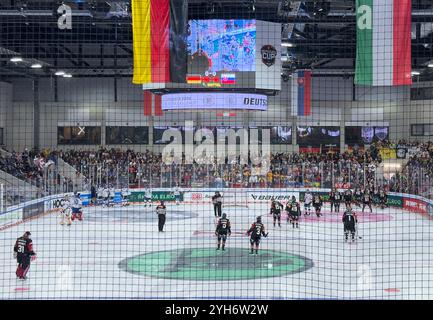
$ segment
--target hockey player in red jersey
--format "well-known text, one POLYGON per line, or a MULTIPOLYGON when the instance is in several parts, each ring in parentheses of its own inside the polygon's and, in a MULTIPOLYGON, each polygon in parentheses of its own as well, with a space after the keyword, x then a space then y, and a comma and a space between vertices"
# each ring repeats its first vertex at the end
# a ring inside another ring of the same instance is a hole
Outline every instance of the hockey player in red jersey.
POLYGON ((27 273, 30 267, 30 262, 36 259, 36 254, 33 249, 33 244, 31 238, 30 239, 31 234, 28 230, 23 236, 18 238, 14 246, 14 256, 17 260, 18 266, 16 271, 16 275, 19 279, 23 280, 27 280, 27 273))

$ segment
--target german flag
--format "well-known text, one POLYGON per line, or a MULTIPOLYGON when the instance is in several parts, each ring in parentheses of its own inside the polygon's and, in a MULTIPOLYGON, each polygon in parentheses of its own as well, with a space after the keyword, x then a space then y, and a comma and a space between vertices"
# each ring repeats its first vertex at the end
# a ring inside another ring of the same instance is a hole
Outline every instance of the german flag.
POLYGON ((188 12, 187 0, 132 0, 132 7, 133 38, 134 60, 134 72, 133 83, 137 84, 156 83, 179 82, 185 82, 187 61, 186 40, 188 12))

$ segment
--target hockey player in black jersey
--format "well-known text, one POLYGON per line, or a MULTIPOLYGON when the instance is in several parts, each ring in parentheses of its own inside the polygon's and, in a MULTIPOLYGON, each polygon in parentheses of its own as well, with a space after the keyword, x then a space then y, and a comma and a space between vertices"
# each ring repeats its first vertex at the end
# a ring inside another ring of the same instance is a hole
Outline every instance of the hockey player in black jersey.
POLYGON ((367 189, 366 188, 362 197, 362 212, 364 212, 365 207, 368 206, 370 210, 370 213, 372 213, 372 197, 370 191, 367 189))
POLYGON ((363 195, 362 191, 358 188, 356 188, 354 192, 353 198, 353 202, 354 202, 356 206, 360 207, 362 202, 363 202, 363 195))
POLYGON ((332 211, 332 204, 334 207, 335 212, 340 212, 340 205, 342 200, 342 196, 340 192, 337 190, 335 190, 334 197, 333 203, 332 201, 331 204, 331 213, 332 211))
POLYGON ((221 249, 220 248, 224 251, 227 238, 227 236, 231 236, 231 226, 230 221, 227 217, 226 213, 222 213, 222 218, 219 219, 216 229, 215 234, 218 238, 217 250, 221 249), (221 247, 221 243, 222 241, 222 245, 221 247))
POLYGON ((251 237, 250 238, 251 251, 250 254, 254 254, 254 250, 255 248, 255 253, 258 254, 259 247, 261 238, 262 236, 267 237, 269 233, 265 233, 265 227, 262 222, 260 215, 257 219, 256 222, 251 225, 250 229, 249 229, 246 234, 251 237))
POLYGON ((316 216, 319 217, 322 215, 321 212, 321 210, 323 203, 322 197, 318 194, 315 194, 313 200, 313 205, 315 209, 316 216))
POLYGON ((387 203, 387 195, 384 189, 382 187, 379 191, 378 196, 379 201, 379 205, 382 210, 386 207, 388 206, 387 203))
POLYGON ((351 206, 353 199, 353 198, 351 190, 346 190, 346 192, 344 194, 344 199, 346 210, 350 209, 350 211, 352 207, 351 206))
POLYGON ((278 226, 281 227, 281 210, 283 209, 283 205, 280 202, 276 201, 272 201, 271 206, 270 213, 273 217, 273 224, 274 228, 276 225, 277 220, 278 222, 278 226))
POLYGON ((36 259, 36 254, 33 249, 33 244, 31 238, 30 239, 31 234, 28 230, 23 236, 17 239, 14 248, 14 256, 17 260, 18 266, 16 272, 16 276, 21 280, 27 280, 27 273, 30 267, 30 262, 36 259))
POLYGON ((212 202, 214 207, 214 211, 215 217, 221 217, 222 211, 222 198, 221 194, 217 191, 217 193, 216 191, 213 197, 212 195, 212 202))
POLYGON ((292 227, 295 228, 299 228, 299 218, 301 214, 300 204, 296 201, 296 197, 292 195, 291 201, 288 202, 286 206, 287 217, 287 221, 288 223, 292 223, 292 227))
POLYGON ((352 242, 356 241, 355 240, 356 228, 357 218, 355 214, 352 210, 348 209, 344 212, 342 219, 342 220, 344 227, 345 241, 348 241, 349 234, 350 232, 352 242))

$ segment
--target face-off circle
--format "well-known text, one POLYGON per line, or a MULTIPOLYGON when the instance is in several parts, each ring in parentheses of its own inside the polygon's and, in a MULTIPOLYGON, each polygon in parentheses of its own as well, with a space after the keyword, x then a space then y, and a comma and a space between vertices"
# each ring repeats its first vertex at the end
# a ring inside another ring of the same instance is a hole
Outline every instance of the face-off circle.
POLYGON ((214 281, 254 279, 274 277, 278 277, 306 271, 313 266, 312 260, 302 256, 289 253, 270 250, 260 250, 258 255, 250 255, 248 249, 238 248, 229 248, 225 251, 216 251, 215 248, 191 248, 185 249, 153 252, 132 257, 124 260, 119 263, 120 268, 130 273, 158 278, 201 281, 214 281))

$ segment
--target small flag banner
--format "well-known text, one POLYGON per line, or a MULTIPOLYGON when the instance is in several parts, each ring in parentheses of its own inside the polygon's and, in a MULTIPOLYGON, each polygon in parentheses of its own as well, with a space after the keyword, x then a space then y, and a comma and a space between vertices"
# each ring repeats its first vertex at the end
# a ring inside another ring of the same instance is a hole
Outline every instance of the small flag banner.
POLYGON ((292 76, 291 96, 292 96, 291 100, 292 116, 311 116, 311 111, 312 79, 312 74, 310 70, 299 70, 294 72, 292 76))
POLYGON ((356 0, 357 38, 356 67, 355 80, 355 84, 361 85, 378 86, 387 86, 408 85, 412 85, 411 70, 411 0, 356 0))
POLYGON ((161 116, 163 115, 162 106, 162 97, 163 96, 154 94, 150 91, 144 91, 144 115, 147 116, 161 116))

